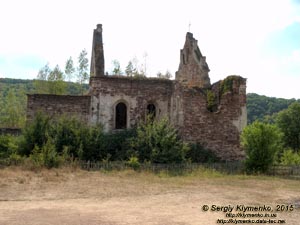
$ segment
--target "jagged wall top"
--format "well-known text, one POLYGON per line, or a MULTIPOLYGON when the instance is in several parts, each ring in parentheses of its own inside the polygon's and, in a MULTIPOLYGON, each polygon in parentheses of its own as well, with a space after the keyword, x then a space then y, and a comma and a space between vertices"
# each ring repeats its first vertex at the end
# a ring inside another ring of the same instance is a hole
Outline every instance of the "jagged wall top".
POLYGON ((91 66, 90 70, 91 76, 104 76, 105 72, 104 65, 104 54, 102 36, 102 24, 98 24, 96 29, 94 29, 93 36, 92 56, 91 59, 91 66))
POLYGON ((178 71, 176 73, 176 80, 180 81, 180 82, 189 86, 196 86, 205 88, 210 87, 210 79, 208 73, 210 71, 208 66, 206 62, 206 57, 202 55, 200 50, 198 46, 198 41, 194 38, 192 33, 188 32, 186 35, 186 40, 183 48, 180 52, 180 62, 178 71))

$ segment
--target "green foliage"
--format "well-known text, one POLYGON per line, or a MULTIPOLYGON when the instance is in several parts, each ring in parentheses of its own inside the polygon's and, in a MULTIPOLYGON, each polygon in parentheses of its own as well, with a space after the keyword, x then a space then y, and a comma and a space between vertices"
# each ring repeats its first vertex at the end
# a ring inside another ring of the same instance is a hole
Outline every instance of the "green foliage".
POLYGON ((237 82, 238 86, 240 84, 242 77, 234 75, 230 76, 229 76, 220 82, 220 91, 221 95, 222 95, 227 92, 232 92, 233 90, 233 85, 234 81, 237 82))
POLYGON ((137 134, 136 138, 133 138, 131 143, 133 148, 138 154, 140 161, 149 161, 153 163, 178 163, 183 162, 185 158, 185 154, 188 150, 188 146, 181 141, 178 137, 176 129, 172 127, 167 119, 163 119, 159 121, 155 120, 153 121, 148 117, 144 123, 140 123, 137 129, 137 134))
MULTIPOLYGON (((0 79, 0 127, 18 127, 22 128, 25 124, 27 103, 27 98, 26 93, 49 93, 48 89, 48 85, 46 80, 31 80, 9 79, 0 79), (37 82, 40 82, 40 85, 37 85, 37 82)), ((69 83, 63 82, 66 87, 66 93, 70 95, 78 95, 82 93, 81 89, 77 84, 73 83, 69 83)), ((83 88, 84 92, 88 90, 88 84, 83 84, 83 88)))
POLYGON ((60 95, 65 94, 66 90, 66 84, 64 81, 64 74, 61 70, 57 64, 56 67, 52 70, 48 76, 48 83, 47 81, 48 87, 48 92, 49 94, 53 94, 60 95))
POLYGON ((208 163, 219 162, 220 160, 216 155, 215 153, 208 149, 204 148, 201 144, 197 143, 193 143, 189 144, 189 149, 187 152, 186 157, 190 162, 195 163, 208 163))
POLYGON ((48 140, 44 146, 42 148, 41 153, 43 165, 44 166, 48 168, 57 167, 59 166, 59 157, 56 151, 55 146, 52 142, 51 138, 50 140, 49 138, 48 140))
POLYGON ((107 155, 109 155, 109 159, 113 161, 122 160, 127 160, 133 153, 131 146, 131 141, 132 139, 136 138, 136 131, 135 129, 131 129, 129 130, 123 130, 111 133, 105 133, 103 137, 102 144, 102 153, 101 158, 103 159, 107 157, 107 155))
POLYGON ((36 145, 33 150, 29 157, 35 168, 38 168, 44 166, 49 169, 54 167, 58 167, 61 161, 60 157, 59 156, 56 151, 55 146, 53 143, 54 142, 50 139, 48 139, 48 141, 40 148, 36 145))
POLYGON ((134 69, 132 61, 129 61, 127 66, 126 67, 125 72, 127 76, 132 76, 134 72, 134 69))
POLYGON ((71 118, 64 115, 52 122, 52 126, 50 127, 49 128, 49 133, 53 139, 55 147, 58 153, 62 153, 65 148, 67 147, 69 154, 75 157, 79 156, 78 155, 78 150, 82 141, 81 136, 85 137, 84 133, 86 133, 87 127, 86 125, 85 125, 80 121, 76 118, 71 117, 71 118))
POLYGON ((29 156, 30 161, 33 163, 34 167, 38 168, 42 166, 43 164, 43 159, 40 148, 36 145, 35 145, 33 149, 31 154, 29 156))
POLYGON ((0 135, 0 159, 6 159, 10 157, 10 155, 16 152, 18 147, 17 144, 16 138, 17 140, 17 138, 10 135, 0 135))
POLYGON ((88 68, 88 64, 87 53, 85 49, 83 49, 80 53, 78 59, 77 77, 77 80, 80 85, 82 93, 83 95, 83 89, 82 87, 84 82, 88 81, 89 77, 88 68))
POLYGON ((296 153, 291 149, 286 149, 282 154, 281 158, 280 159, 280 163, 283 165, 300 165, 300 153, 296 153))
POLYGON ((297 101, 294 99, 288 99, 269 97, 252 93, 248 93, 250 94, 247 94, 247 113, 248 123, 251 123, 257 120, 261 121, 274 123, 276 119, 276 114, 282 110, 287 109, 289 105, 297 101))
POLYGON ((23 129, 23 136, 24 138, 22 143, 21 144, 19 154, 28 156, 32 151, 35 147, 42 148, 43 145, 47 142, 51 124, 50 122, 50 118, 47 116, 41 113, 37 113, 35 119, 23 129))
POLYGON ((94 125, 96 126, 89 127, 85 127, 81 130, 79 138, 80 142, 78 157, 83 160, 88 160, 92 161, 101 160, 105 157, 106 157, 105 150, 103 147, 104 136, 102 126, 98 125, 94 125))
POLYGON ((282 139, 282 134, 279 129, 279 128, 274 125, 267 124, 257 121, 247 126, 243 131, 241 137, 241 142, 246 152, 246 170, 254 172, 266 172, 275 160, 276 154, 281 150, 282 144, 281 145, 282 139))
POLYGON ((120 66, 120 62, 118 60, 114 60, 112 61, 113 67, 112 74, 115 75, 122 75, 121 67, 120 66))
POLYGON ((208 90, 206 91, 207 101, 207 109, 212 112, 217 110, 217 107, 216 96, 212 90, 208 90))
POLYGON ((133 156, 131 157, 130 157, 128 161, 126 163, 129 167, 135 170, 136 170, 140 169, 141 165, 140 165, 138 157, 133 156))
POLYGON ((65 68, 65 73, 68 79, 68 81, 71 81, 74 75, 75 69, 74 67, 74 63, 72 57, 71 57, 66 61, 65 68))
POLYGON ((63 72, 61 70, 58 65, 52 70, 50 68, 48 64, 47 64, 42 68, 41 68, 37 76, 37 80, 34 81, 34 85, 36 90, 36 93, 43 94, 57 94, 61 95, 66 93, 66 84, 64 81, 65 77, 63 72))
POLYGON ((284 141, 285 146, 291 148, 295 151, 299 151, 300 149, 300 103, 296 102, 294 102, 288 107, 289 108, 278 113, 277 119, 277 123, 279 127, 282 131, 284 135, 283 139, 284 141))
POLYGON ((22 103, 27 100, 23 89, 21 87, 18 94, 14 88, 10 88, 6 93, 5 97, 3 93, 0 93, 0 127, 23 127, 25 122, 26 111, 25 107, 22 103))

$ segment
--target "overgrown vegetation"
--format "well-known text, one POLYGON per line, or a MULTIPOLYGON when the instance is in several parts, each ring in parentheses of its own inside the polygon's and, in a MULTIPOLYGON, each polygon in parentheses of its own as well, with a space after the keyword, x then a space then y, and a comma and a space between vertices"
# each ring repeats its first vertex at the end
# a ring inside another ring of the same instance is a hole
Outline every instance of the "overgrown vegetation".
POLYGON ((232 92, 233 90, 233 83, 236 82, 238 86, 243 78, 239 76, 234 75, 230 75, 232 76, 229 76, 220 82, 220 95, 222 95, 229 91, 232 92))
POLYGON ((146 121, 139 124, 137 128, 137 133, 136 138, 132 138, 131 144, 133 148, 133 153, 137 155, 140 161, 149 161, 153 163, 179 163, 184 161, 186 153, 188 150, 188 146, 179 139, 176 129, 171 125, 167 119, 162 119, 161 121, 153 120, 149 117, 147 117, 146 121))
POLYGON ((149 117, 145 121, 140 123, 135 129, 116 131, 109 133, 104 132, 101 125, 90 126, 74 118, 67 117, 63 116, 59 118, 52 118, 41 113, 38 113, 33 121, 23 129, 22 136, 18 137, 8 136, 0 136, 0 159, 4 160, 6 164, 15 164, 23 160, 31 163, 34 168, 44 167, 48 168, 57 167, 67 162, 71 162, 78 160, 97 162, 121 161, 125 162, 134 169, 138 169, 141 163, 159 163, 166 164, 190 162, 211 162, 218 159, 209 151, 198 144, 185 144, 179 137, 175 128, 171 125, 167 119, 163 119, 159 121, 149 117))
POLYGON ((246 152, 246 162, 245 160, 246 169, 251 172, 266 172, 275 161, 276 154, 281 150, 282 145, 281 140, 282 134, 278 128, 274 125, 267 124, 260 122, 256 121, 250 125, 245 128, 241 136, 241 141, 244 148, 246 152))
POLYGON ((211 90, 208 89, 206 92, 207 104, 207 109, 212 112, 217 110, 218 105, 217 104, 216 97, 215 93, 211 90))

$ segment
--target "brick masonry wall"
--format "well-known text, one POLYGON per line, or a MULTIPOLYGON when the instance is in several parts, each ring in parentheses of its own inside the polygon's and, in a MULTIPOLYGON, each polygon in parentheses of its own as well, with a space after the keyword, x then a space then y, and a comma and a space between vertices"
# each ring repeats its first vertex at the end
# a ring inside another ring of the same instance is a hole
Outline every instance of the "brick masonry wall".
MULTIPOLYGON (((192 88, 185 88, 182 94, 184 114, 184 121, 183 126, 180 127, 180 133, 184 140, 190 142, 198 142, 202 144, 213 151, 224 160, 236 160, 244 158, 244 152, 241 148, 240 143, 240 134, 247 121, 246 112, 246 80, 243 79, 242 83, 233 82, 233 90, 222 94, 220 97, 218 110, 214 112, 210 112, 207 108, 207 101, 205 92, 192 88)), ((219 88, 213 88, 213 90, 219 94, 219 88)))
POLYGON ((90 84, 91 90, 90 94, 92 96, 92 114, 91 119, 92 123, 101 122, 104 126, 104 130, 109 131, 115 129, 115 106, 120 102, 125 103, 128 109, 127 112, 127 129, 135 126, 139 120, 145 117, 148 104, 154 104, 156 108, 156 117, 161 118, 169 115, 170 107, 170 98, 172 90, 172 81, 154 78, 143 79, 113 76, 103 76, 101 77, 91 77, 90 84))
POLYGON ((86 122, 90 121, 89 120, 90 108, 91 96, 80 96, 60 95, 38 94, 29 94, 27 104, 27 120, 30 121, 32 120, 37 112, 43 112, 50 116, 57 115, 62 115, 64 114, 77 117, 86 122))

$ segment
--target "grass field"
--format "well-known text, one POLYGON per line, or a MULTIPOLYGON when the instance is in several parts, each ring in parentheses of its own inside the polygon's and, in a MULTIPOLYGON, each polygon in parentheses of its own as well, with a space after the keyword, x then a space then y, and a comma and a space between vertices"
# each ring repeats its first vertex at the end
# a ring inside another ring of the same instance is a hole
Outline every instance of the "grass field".
MULTIPOLYGON (((217 219, 227 219, 224 212, 202 211, 203 205, 232 206, 242 205, 247 206, 271 206, 273 210, 272 214, 278 216, 270 219, 279 220, 285 220, 285 224, 296 225, 300 224, 300 181, 261 176, 225 175, 216 172, 203 169, 188 175, 171 177, 164 173, 156 174, 128 170, 107 172, 101 171, 90 172, 77 169, 66 168, 62 169, 42 170, 37 172, 15 168, 0 169, 0 225, 7 225, 26 224, 35 225, 61 224, 68 225, 121 225, 125 224, 194 225, 208 225, 217 224, 217 219), (293 206, 293 211, 276 212, 276 205, 293 206)), ((255 216, 254 220, 261 219, 255 216)))

